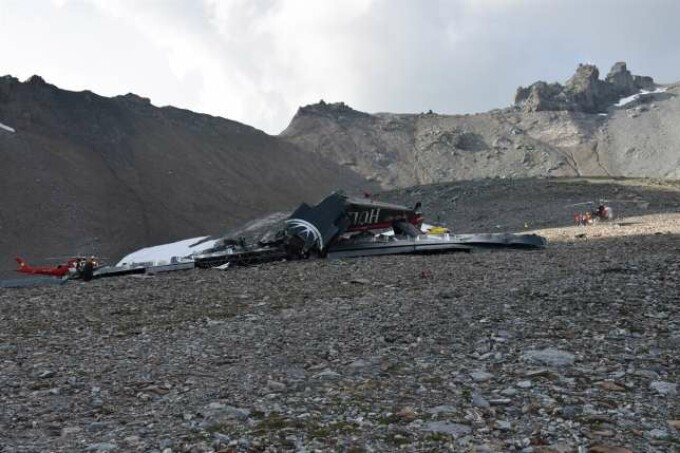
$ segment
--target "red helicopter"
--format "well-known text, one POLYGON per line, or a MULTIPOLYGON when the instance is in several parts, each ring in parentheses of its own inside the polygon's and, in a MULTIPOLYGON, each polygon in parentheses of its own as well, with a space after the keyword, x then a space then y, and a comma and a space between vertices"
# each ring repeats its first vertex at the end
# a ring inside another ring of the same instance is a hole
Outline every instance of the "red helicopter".
POLYGON ((20 267, 15 271, 22 273, 37 275, 43 275, 66 279, 67 278, 80 278, 87 282, 93 278, 94 270, 100 266, 98 260, 94 257, 87 258, 85 257, 77 257, 69 258, 66 263, 53 266, 32 266, 20 257, 15 258, 20 267))

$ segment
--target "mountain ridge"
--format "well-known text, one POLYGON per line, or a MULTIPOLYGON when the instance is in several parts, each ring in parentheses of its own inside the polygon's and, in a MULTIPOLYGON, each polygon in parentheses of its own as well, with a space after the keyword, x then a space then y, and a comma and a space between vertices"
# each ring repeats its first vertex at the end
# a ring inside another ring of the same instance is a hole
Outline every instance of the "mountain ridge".
POLYGON ((280 137, 311 152, 328 157, 379 183, 386 189, 421 184, 492 177, 614 176, 680 178, 680 134, 673 125, 680 121, 680 84, 671 84, 652 92, 647 91, 659 87, 651 77, 632 75, 623 61, 615 64, 605 80, 600 80, 597 68, 591 65, 581 65, 565 85, 537 82, 528 88, 519 87, 514 106, 482 113, 458 115, 444 115, 431 112, 416 114, 377 113, 371 114, 356 111, 343 103, 319 103, 300 108, 280 137), (617 106, 616 101, 636 93, 641 95, 626 106, 617 106))
POLYGON ((220 233, 249 219, 273 211, 295 206, 302 201, 315 202, 325 194, 337 189, 360 190, 374 187, 361 176, 320 156, 312 155, 252 127, 230 120, 171 107, 155 108, 147 99, 132 94, 107 98, 88 91, 74 92, 59 89, 36 75, 24 82, 8 76, 0 78, 0 121, 15 131, 0 130, 0 151, 3 161, 0 171, 0 253, 3 269, 12 268, 12 256, 23 254, 25 258, 38 260, 46 256, 94 253, 116 258, 136 248, 204 234, 220 233))

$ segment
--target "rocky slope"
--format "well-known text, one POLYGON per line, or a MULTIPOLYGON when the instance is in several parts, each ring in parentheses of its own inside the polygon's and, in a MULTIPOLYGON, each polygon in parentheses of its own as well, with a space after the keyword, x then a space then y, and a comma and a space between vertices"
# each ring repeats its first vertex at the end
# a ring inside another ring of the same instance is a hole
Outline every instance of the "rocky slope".
POLYGON ((0 452, 9 453, 42 451, 135 452, 258 452, 313 451, 376 452, 421 451, 558 453, 676 452, 680 436, 680 407, 678 403, 680 327, 677 306, 680 190, 677 184, 648 181, 520 181, 515 190, 505 180, 421 187, 418 194, 434 212, 451 207, 466 227, 453 223, 454 229, 480 231, 490 220, 505 226, 523 218, 527 206, 536 206, 542 224, 537 231, 551 239, 549 248, 541 251, 501 251, 443 255, 281 263, 225 271, 202 270, 140 278, 130 277, 45 288, 0 290, 0 452), (560 204, 616 191, 624 199, 636 197, 625 219, 585 228, 565 225, 571 213, 560 204), (560 205, 544 206, 546 190, 560 205), (494 198, 499 205, 480 202, 494 198))
POLYGON ((617 63, 604 80, 599 80, 599 73, 594 66, 580 66, 574 76, 564 85, 541 82, 518 90, 515 106, 481 114, 465 115, 365 113, 356 111, 342 103, 334 104, 321 103, 302 107, 281 136, 307 150, 330 158, 378 182, 385 188, 488 177, 503 177, 597 175, 638 176, 677 178, 680 173, 680 133, 674 125, 680 123, 680 85, 668 85, 665 91, 646 94, 624 106, 614 105, 621 97, 657 87, 651 78, 631 75, 624 63, 617 63))
POLYGON ((573 214, 597 208, 600 202, 606 202, 620 222, 629 217, 680 212, 680 183, 673 181, 634 179, 588 178, 548 178, 550 179, 485 180, 444 183, 401 189, 380 194, 379 199, 411 205, 421 201, 423 215, 429 222, 445 224, 458 233, 488 232, 495 231, 515 232, 559 226, 573 225, 573 214))
POLYGON ((156 108, 143 98, 133 95, 106 98, 90 92, 72 92, 61 90, 35 76, 23 83, 11 77, 0 78, 0 122, 6 126, 0 129, 0 271, 13 267, 12 256, 19 255, 40 261, 46 257, 95 253, 113 259, 142 246, 218 232, 263 213, 295 206, 302 200, 313 202, 336 188, 367 187, 365 180, 350 169, 342 168, 322 156, 313 156, 251 127, 228 120, 169 107, 156 108))

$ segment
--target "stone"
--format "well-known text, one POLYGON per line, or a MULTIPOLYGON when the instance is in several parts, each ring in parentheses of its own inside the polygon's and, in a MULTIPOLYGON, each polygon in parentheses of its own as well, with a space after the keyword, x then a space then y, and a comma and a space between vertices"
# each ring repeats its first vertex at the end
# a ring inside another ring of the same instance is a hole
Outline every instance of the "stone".
POLYGON ((472 399, 471 402, 473 406, 478 408, 485 409, 490 407, 490 403, 484 398, 480 395, 476 393, 472 395, 472 399))
POLYGON ((574 453, 578 450, 564 443, 556 443, 546 446, 539 446, 534 448, 534 453, 574 453))
POLYGON ((493 399, 489 400, 490 405, 495 406, 507 406, 511 404, 512 404, 512 400, 509 398, 495 398, 497 399, 493 399))
POLYGON ((82 428, 77 426, 73 426, 71 427, 64 427, 61 432, 62 436, 67 436, 75 434, 82 432, 82 428))
POLYGON ((650 384, 650 388, 655 391, 660 395, 665 396, 673 396, 677 395, 677 384, 664 381, 654 381, 650 384))
POLYGON ((526 88, 519 87, 515 96, 515 104, 521 107, 528 112, 566 110, 573 110, 573 108, 564 94, 564 87, 557 83, 549 84, 543 81, 539 81, 526 88))
POLYGON ((509 387, 504 389, 499 393, 504 396, 511 397, 516 396, 518 392, 514 387, 509 387))
POLYGON ((48 379, 53 377, 56 375, 55 371, 51 370, 45 370, 41 372, 40 372, 38 376, 39 378, 44 379, 48 379))
POLYGON ((582 406, 572 405, 567 405, 569 406, 564 406, 562 409, 562 417, 566 418, 567 419, 574 419, 578 417, 582 414, 583 414, 583 408, 582 406))
POLYGON ((547 348, 540 350, 533 350, 525 351, 522 357, 526 361, 533 363, 541 364, 546 366, 559 367, 564 367, 573 365, 575 359, 574 355, 568 352, 552 348, 547 348))
POLYGON ((364 368, 370 365, 370 363, 363 359, 357 359, 349 364, 348 367, 350 368, 357 369, 364 368))
POLYGON ((229 444, 231 440, 229 436, 218 432, 217 432, 213 434, 213 440, 212 445, 214 449, 218 450, 223 447, 229 445, 229 444))
POLYGON ((450 405, 441 405, 428 409, 427 411, 429 414, 436 415, 444 414, 449 413, 454 413, 458 410, 456 406, 450 405))
POLYGON ((417 413, 416 410, 412 407, 405 407, 395 413, 396 416, 404 420, 411 421, 409 420, 413 420, 417 417, 417 413))
POLYGON ((503 420, 496 420, 494 423, 494 428, 501 431, 510 431, 512 427, 511 423, 509 421, 503 420))
POLYGON ((599 387, 604 390, 609 391, 622 392, 626 390, 626 388, 615 383, 616 382, 608 381, 604 381, 597 383, 598 387, 599 387))
POLYGON ((641 377, 647 379, 658 380, 660 375, 656 372, 652 370, 640 369, 642 370, 635 370, 633 373, 634 376, 641 377))
POLYGON ((124 437, 123 442, 126 444, 130 446, 135 446, 141 443, 141 439, 139 436, 135 435, 124 437))
POLYGON ((668 431, 659 428, 655 428, 645 433, 645 436, 652 439, 664 439, 668 437, 669 435, 668 431))
POLYGON ((266 386, 268 390, 275 392, 281 392, 285 390, 286 389, 286 385, 280 382, 272 380, 268 380, 266 386))
POLYGON ((635 85, 637 89, 651 91, 656 90, 657 86, 653 78, 648 76, 642 76, 636 75, 633 76, 635 85))
POLYGON ((599 80, 599 71, 596 66, 588 64, 579 64, 576 72, 565 84, 564 91, 574 103, 578 106, 578 110, 590 113, 597 113, 602 110, 600 98, 604 96, 604 83, 599 80))
POLYGON ((117 445, 112 443, 95 443, 87 446, 87 451, 93 453, 99 453, 112 452, 117 450, 117 445))
POLYGON ((212 402, 206 406, 206 408, 202 411, 204 415, 211 416, 216 416, 229 419, 230 417, 231 419, 246 420, 250 415, 250 411, 247 409, 230 406, 220 402, 212 402))
POLYGON ((625 62, 617 62, 612 67, 605 79, 605 81, 613 85, 616 90, 618 95, 621 97, 629 96, 637 92, 639 88, 636 85, 634 77, 628 70, 625 62))
POLYGON ((633 453, 633 451, 624 447, 607 445, 602 444, 598 444, 590 447, 588 451, 590 453, 633 453))
POLYGON ((318 379, 329 380, 333 380, 341 378, 342 376, 338 373, 332 370, 328 369, 314 375, 313 378, 318 379))
POLYGON ((532 382, 529 380, 524 380, 516 383, 516 386, 523 389, 527 389, 532 387, 532 382))
POLYGON ((159 448, 159 449, 163 451, 167 449, 171 449, 174 447, 174 443, 173 439, 166 437, 160 440, 158 444, 159 448))
POLYGON ((87 430, 89 432, 93 433, 105 431, 109 429, 109 425, 107 423, 103 422, 93 422, 88 425, 87 430))
POLYGON ((525 376, 528 377, 532 378, 539 377, 548 377, 554 375, 552 374, 554 373, 549 370, 544 368, 529 370, 525 371, 525 376))
POLYGON ((490 373, 483 371, 477 371, 470 374, 471 378, 476 382, 485 382, 490 380, 493 379, 494 375, 490 373))
POLYGON ((449 435, 455 438, 467 434, 469 434, 472 430, 470 426, 461 424, 441 421, 433 421, 425 424, 422 428, 423 431, 436 433, 445 434, 449 435))

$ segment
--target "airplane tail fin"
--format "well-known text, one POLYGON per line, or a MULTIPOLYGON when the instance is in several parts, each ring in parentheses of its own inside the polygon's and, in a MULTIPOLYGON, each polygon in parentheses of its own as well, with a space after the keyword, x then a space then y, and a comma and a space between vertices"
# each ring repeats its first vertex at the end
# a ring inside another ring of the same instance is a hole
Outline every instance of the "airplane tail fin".
POLYGON ((15 260, 19 265, 20 268, 24 268, 28 265, 27 264, 22 258, 18 257, 16 257, 15 260))

